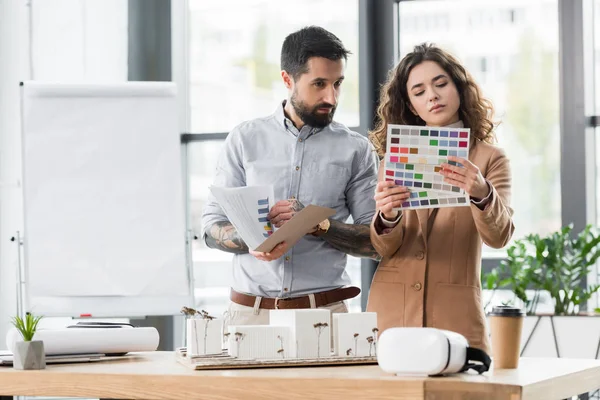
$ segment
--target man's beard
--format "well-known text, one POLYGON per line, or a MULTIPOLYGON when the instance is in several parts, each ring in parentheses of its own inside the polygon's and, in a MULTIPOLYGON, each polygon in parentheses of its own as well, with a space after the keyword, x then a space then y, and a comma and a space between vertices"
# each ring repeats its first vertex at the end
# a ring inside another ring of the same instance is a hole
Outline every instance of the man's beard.
POLYGON ((298 101, 296 92, 291 96, 291 103, 295 112, 306 125, 318 128, 324 128, 332 122, 336 107, 326 103, 320 103, 312 107, 308 107, 304 102, 298 101), (319 108, 331 108, 331 112, 325 114, 317 113, 319 108))

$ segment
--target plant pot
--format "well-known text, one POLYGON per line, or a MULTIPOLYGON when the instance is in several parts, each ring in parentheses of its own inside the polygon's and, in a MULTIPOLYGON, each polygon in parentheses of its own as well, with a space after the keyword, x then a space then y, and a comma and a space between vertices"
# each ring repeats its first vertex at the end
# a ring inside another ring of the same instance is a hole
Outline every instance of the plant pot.
POLYGON ((13 368, 21 370, 35 370, 44 369, 46 366, 44 346, 42 341, 22 341, 15 344, 13 358, 13 368))

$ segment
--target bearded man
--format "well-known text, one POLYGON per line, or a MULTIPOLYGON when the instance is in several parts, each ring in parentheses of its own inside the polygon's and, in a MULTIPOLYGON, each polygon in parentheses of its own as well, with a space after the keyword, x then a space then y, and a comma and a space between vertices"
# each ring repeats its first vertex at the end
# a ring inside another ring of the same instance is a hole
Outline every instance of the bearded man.
POLYGON ((285 243, 280 243, 269 253, 255 252, 246 245, 212 196, 204 209, 202 219, 202 236, 208 247, 233 253, 233 279, 230 297, 231 301, 223 325, 252 325, 269 324, 269 308, 326 308, 334 312, 347 312, 345 300, 359 295, 360 289, 347 286, 351 280, 346 272, 347 254, 359 257, 379 258, 370 241, 369 225, 375 212, 374 193, 377 181, 377 158, 367 138, 333 120, 344 79, 344 72, 349 52, 335 35, 320 27, 310 26, 288 35, 282 45, 281 58, 281 75, 283 83, 288 90, 288 99, 280 103, 273 115, 244 122, 229 133, 216 169, 215 186, 230 187, 273 185, 276 203, 271 208, 268 217, 273 226, 281 227, 306 205, 311 204, 333 208, 337 214, 318 225, 291 248, 285 243), (346 223, 351 215, 352 223, 346 223))

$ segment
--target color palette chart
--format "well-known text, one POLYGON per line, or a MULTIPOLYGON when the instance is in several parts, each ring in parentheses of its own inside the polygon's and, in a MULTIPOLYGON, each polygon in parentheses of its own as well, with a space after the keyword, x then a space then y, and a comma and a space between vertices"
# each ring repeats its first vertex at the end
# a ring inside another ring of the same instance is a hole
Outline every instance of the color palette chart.
POLYGON ((467 159, 469 153, 470 129, 398 125, 388 125, 387 138, 387 151, 385 157, 385 169, 384 173, 386 181, 393 181, 399 186, 406 186, 411 192, 411 197, 398 209, 412 209, 465 206, 469 204, 469 197, 462 188, 444 182, 444 176, 440 173, 442 163, 461 166, 447 159, 449 155, 467 159))
POLYGON ((264 229, 263 236, 268 237, 273 234, 273 229, 271 223, 268 219, 268 214, 270 209, 269 200, 268 198, 264 199, 258 199, 258 214, 259 216, 258 221, 264 223, 263 228, 264 229))

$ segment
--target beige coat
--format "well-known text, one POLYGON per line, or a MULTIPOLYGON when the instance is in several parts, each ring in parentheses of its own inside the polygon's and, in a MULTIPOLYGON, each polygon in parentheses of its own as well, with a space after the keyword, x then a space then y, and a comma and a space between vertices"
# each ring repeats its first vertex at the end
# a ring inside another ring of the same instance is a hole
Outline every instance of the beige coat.
MULTIPOLYGON (((511 174, 508 160, 502 149, 480 141, 472 140, 469 158, 480 170, 483 176, 491 183, 492 191, 490 202, 483 211, 473 204, 465 207, 440 208, 430 223, 432 232, 428 232, 428 219, 431 214, 431 209, 405 211, 399 224, 389 234, 379 234, 374 226, 380 212, 375 215, 371 228, 371 238, 375 248, 383 258, 374 276, 369 295, 368 310, 378 312, 378 325, 381 332, 389 327, 432 327, 454 331, 464 335, 472 346, 489 351, 489 344, 482 304, 480 278, 482 241, 492 248, 500 248, 506 245, 515 230, 512 218, 513 211, 510 207, 511 187, 511 174)), ((382 163, 379 179, 381 180, 384 168, 382 163)))

